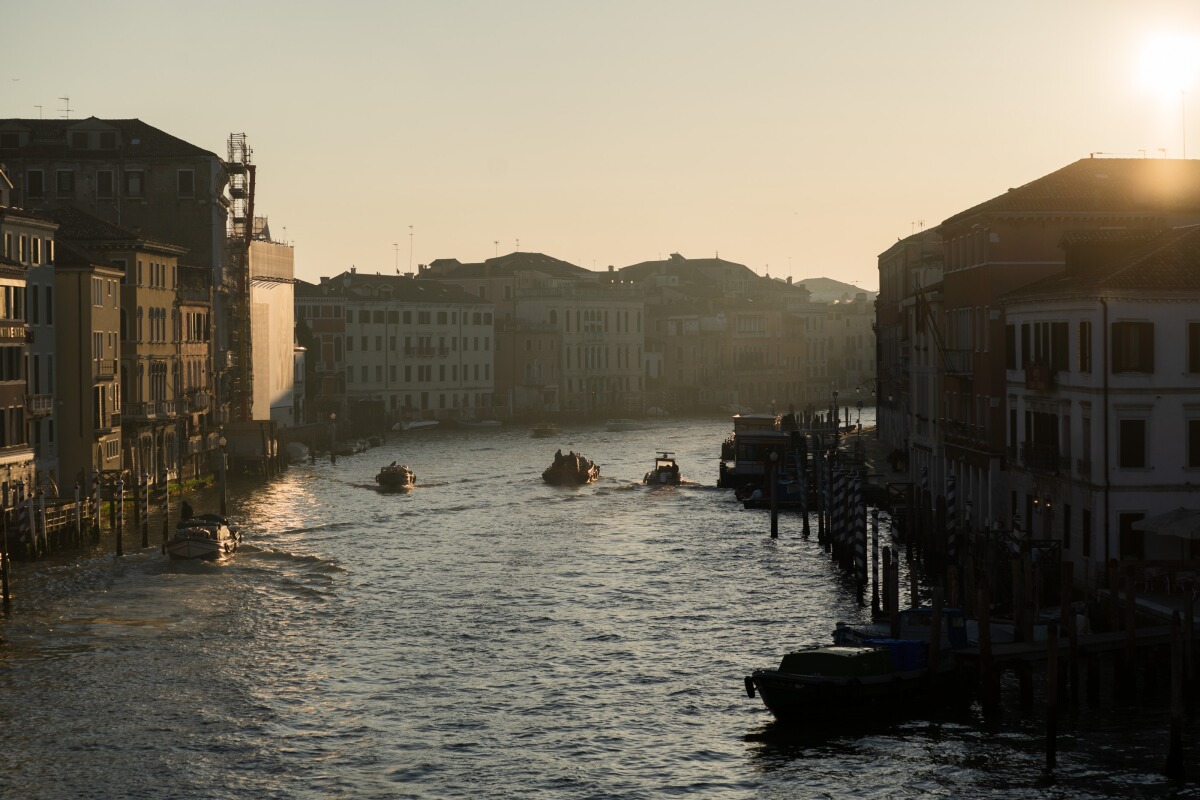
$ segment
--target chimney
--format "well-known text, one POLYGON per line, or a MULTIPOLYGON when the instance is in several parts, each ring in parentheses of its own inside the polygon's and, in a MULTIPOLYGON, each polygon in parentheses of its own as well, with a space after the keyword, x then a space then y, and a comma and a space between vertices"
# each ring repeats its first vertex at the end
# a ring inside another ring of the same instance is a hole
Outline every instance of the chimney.
POLYGON ((793 284, 793 280, 792 276, 788 275, 787 280, 786 279, 787 285, 791 286, 793 284))

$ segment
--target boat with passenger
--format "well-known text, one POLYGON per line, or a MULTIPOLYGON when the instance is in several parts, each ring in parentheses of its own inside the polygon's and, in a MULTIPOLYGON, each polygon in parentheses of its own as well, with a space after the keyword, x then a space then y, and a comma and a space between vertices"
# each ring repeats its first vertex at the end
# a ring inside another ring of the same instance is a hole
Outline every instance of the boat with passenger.
POLYGON ((231 528, 227 520, 221 516, 210 514, 192 516, 190 507, 185 504, 184 511, 184 518, 179 521, 172 536, 164 545, 167 555, 174 559, 189 559, 212 560, 219 559, 234 553, 241 539, 241 534, 231 528))
POLYGON ((599 467, 581 454, 572 451, 565 456, 559 449, 555 455, 555 459, 551 466, 542 472, 542 477, 548 483, 562 485, 581 485, 597 480, 600 473, 599 467))
POLYGON ((384 488, 404 488, 413 486, 415 482, 415 472, 407 466, 399 464, 394 460, 390 465, 384 466, 376 477, 377 483, 384 488))
POLYGON ((660 455, 656 457, 654 467, 644 475, 643 483, 647 485, 679 485, 682 480, 680 471, 671 451, 660 451, 660 455))

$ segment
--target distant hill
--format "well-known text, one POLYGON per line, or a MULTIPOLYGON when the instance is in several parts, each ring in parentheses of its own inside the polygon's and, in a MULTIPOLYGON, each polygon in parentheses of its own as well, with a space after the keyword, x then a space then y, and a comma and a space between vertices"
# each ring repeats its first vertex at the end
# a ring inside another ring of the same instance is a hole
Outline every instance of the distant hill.
POLYGON ((846 297, 852 300, 860 292, 866 292, 869 298, 873 298, 877 295, 877 291, 861 288, 851 284, 823 277, 801 279, 794 282, 802 284, 811 292, 811 299, 816 302, 832 302, 846 297))

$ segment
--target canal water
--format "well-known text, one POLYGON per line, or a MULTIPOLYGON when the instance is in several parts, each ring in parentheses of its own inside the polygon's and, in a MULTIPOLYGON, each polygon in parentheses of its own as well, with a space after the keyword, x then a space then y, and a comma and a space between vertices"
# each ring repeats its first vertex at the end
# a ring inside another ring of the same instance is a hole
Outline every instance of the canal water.
MULTIPOLYGON (((759 700, 745 697, 742 677, 755 667, 774 666, 786 649, 828 640, 835 621, 865 618, 853 589, 791 516, 781 516, 780 537, 771 541, 767 514, 745 511, 714 483, 728 420, 657 420, 636 431, 608 432, 600 425, 567 426, 559 439, 532 439, 527 428, 407 433, 361 455, 294 467, 267 485, 233 485, 229 512, 244 524, 245 545, 228 564, 173 563, 125 536, 126 556, 115 559, 109 534, 92 551, 14 565, 14 605, 0 631, 0 796, 27 798, 555 798, 1046 797, 1198 797, 1200 785, 1159 778, 1168 740, 1165 705, 1079 711, 1060 721, 1059 769, 1044 773, 1040 715, 1012 711, 998 728, 984 727, 976 709, 829 730, 832 720, 813 720, 818 737, 777 728, 759 700), (557 449, 581 451, 602 467, 599 483, 579 488, 547 487, 539 477, 557 449), (661 449, 674 451, 687 483, 680 487, 644 487, 639 480, 661 449), (381 493, 373 475, 393 459, 414 467, 419 485, 409 492, 381 493)), ((1195 724, 1190 724, 1188 758, 1199 776, 1195 724)), ((210 495, 192 503, 202 512, 217 501, 210 495)))

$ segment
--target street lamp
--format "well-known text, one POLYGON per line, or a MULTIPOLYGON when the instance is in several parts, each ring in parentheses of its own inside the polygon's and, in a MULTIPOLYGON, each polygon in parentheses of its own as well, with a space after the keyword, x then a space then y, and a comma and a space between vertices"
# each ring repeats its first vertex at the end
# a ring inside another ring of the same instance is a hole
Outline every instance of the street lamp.
POLYGON ((838 397, 838 391, 835 387, 832 391, 833 408, 833 412, 832 416, 834 425, 833 431, 835 439, 840 430, 840 413, 837 401, 838 397))
POLYGON ((224 519, 227 515, 226 453, 225 449, 227 442, 225 437, 221 435, 218 441, 220 452, 219 477, 220 483, 220 516, 224 519))

